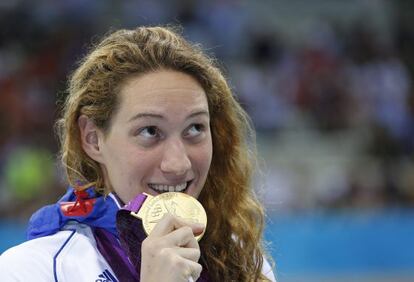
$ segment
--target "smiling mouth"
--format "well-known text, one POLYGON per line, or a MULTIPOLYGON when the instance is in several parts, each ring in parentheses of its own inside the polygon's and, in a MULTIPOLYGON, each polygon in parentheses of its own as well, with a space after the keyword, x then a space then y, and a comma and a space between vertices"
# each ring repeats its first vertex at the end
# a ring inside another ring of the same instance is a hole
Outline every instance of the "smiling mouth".
POLYGON ((158 193, 173 192, 185 192, 190 185, 192 181, 193 180, 185 182, 175 185, 157 184, 149 183, 148 185, 150 188, 158 193))

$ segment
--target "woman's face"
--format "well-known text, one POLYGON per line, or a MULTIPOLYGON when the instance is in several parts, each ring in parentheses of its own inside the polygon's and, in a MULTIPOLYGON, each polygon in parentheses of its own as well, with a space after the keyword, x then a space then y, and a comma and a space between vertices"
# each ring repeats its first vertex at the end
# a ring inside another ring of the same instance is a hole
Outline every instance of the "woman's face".
POLYGON ((208 104, 204 90, 194 78, 181 72, 164 70, 135 77, 125 82, 120 92, 120 106, 112 118, 110 128, 106 135, 98 131, 99 148, 101 156, 99 161, 104 171, 105 180, 125 203, 129 201, 138 194, 144 192, 154 195, 167 191, 180 191, 197 198, 202 190, 206 180, 212 157, 212 144, 208 104))

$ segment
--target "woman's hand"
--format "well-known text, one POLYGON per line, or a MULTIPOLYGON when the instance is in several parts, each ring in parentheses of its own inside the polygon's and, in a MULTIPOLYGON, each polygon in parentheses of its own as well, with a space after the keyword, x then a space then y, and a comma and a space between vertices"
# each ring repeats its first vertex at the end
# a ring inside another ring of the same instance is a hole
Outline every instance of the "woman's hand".
POLYGON ((195 236, 200 234, 204 231, 205 226, 199 224, 191 223, 167 213, 157 224, 149 236, 142 242, 141 282, 148 282, 158 281, 169 282, 188 282, 191 276, 195 282, 198 278, 202 270, 202 266, 198 262, 200 255, 200 249, 195 236))

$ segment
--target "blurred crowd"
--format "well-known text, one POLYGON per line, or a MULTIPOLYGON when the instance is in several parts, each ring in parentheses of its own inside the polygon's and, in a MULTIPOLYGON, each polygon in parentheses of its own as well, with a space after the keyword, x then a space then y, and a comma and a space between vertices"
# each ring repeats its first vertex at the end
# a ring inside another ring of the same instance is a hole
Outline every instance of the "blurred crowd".
POLYGON ((265 193, 264 201, 269 208, 293 210, 312 208, 364 208, 414 205, 414 66, 413 61, 414 33, 409 23, 393 18, 391 36, 385 36, 365 23, 363 17, 341 26, 333 20, 321 21, 309 28, 307 35, 295 40, 291 40, 269 23, 267 29, 255 24, 260 16, 243 1, 230 0, 200 1, 183 0, 165 1, 90 1, 74 0, 62 1, 44 0, 39 1, 3 1, 0 5, 0 217, 19 216, 24 217, 42 204, 54 201, 64 191, 66 184, 57 159, 58 144, 53 127, 64 98, 67 78, 89 46, 110 29, 129 28, 144 24, 174 24, 182 26, 184 34, 191 41, 201 43, 206 52, 217 57, 238 98, 249 113, 256 128, 260 155, 266 164, 258 175, 257 183, 260 193, 265 193))

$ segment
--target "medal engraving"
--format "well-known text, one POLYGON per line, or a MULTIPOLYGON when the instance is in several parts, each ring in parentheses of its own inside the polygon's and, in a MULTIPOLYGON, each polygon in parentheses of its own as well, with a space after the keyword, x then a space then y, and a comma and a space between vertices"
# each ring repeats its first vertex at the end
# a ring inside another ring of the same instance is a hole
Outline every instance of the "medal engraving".
MULTIPOLYGON (((147 197, 140 210, 136 213, 131 212, 132 215, 141 219, 143 224, 144 229, 147 235, 151 233, 156 224, 160 221, 164 214, 169 213, 184 220, 195 223, 207 224, 207 218, 206 213, 200 202, 199 202, 194 198, 186 194, 178 192, 167 192, 154 197, 145 193, 144 193, 147 197)), ((204 234, 204 232, 195 238, 199 241, 204 234)))

